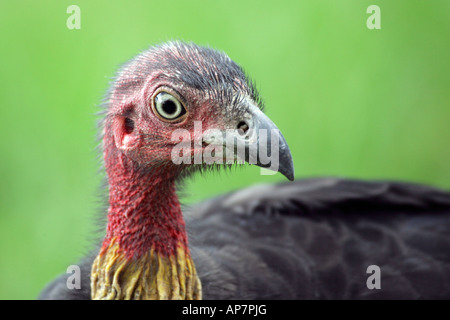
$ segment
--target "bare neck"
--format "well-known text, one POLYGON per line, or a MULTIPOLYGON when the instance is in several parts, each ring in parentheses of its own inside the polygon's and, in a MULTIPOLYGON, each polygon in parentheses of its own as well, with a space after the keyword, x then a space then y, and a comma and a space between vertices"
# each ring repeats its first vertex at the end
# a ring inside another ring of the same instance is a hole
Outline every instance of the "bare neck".
POLYGON ((96 299, 201 299, 201 286, 189 251, 185 226, 178 198, 175 191, 175 178, 161 169, 149 169, 139 166, 120 152, 114 150, 114 154, 106 154, 105 164, 108 175, 109 187, 109 198, 108 221, 106 236, 99 254, 94 262, 91 274, 92 297, 96 299))
POLYGON ((103 249, 110 244, 111 240, 115 238, 127 257, 139 257, 144 253, 153 248, 158 253, 164 255, 170 255, 174 253, 177 247, 181 246, 187 250, 187 239, 184 220, 182 214, 179 201, 175 191, 175 180, 161 170, 151 170, 139 167, 120 153, 116 161, 110 165, 115 167, 109 169, 108 175, 110 186, 107 233, 103 245, 103 249))

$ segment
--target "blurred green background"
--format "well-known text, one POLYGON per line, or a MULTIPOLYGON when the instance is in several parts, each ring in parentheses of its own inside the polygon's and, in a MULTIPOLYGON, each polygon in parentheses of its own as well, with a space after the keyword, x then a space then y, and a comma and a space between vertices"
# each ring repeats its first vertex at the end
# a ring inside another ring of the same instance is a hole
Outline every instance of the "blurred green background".
MULTIPOLYGON (((88 249, 96 227, 94 222, 99 213, 100 178, 96 147, 96 109, 118 66, 148 46, 172 39, 192 41, 224 50, 255 79, 267 106, 266 111, 283 132, 293 152, 297 178, 329 175, 373 179, 399 179, 450 188, 450 1, 390 1, 334 0, 310 1, 128 1, 51 1, 1 1, 0 8, 1 51, 0 96, 0 151, 0 299, 34 299, 45 284, 78 260, 88 249), (368 30, 366 7, 375 3, 381 7, 381 30, 368 30), (81 30, 69 30, 66 26, 67 6, 77 4, 81 10, 81 30)), ((186 186, 183 203, 193 203, 220 193, 258 183, 285 181, 281 175, 265 176, 259 174, 259 168, 247 166, 234 172, 194 177, 186 186)))

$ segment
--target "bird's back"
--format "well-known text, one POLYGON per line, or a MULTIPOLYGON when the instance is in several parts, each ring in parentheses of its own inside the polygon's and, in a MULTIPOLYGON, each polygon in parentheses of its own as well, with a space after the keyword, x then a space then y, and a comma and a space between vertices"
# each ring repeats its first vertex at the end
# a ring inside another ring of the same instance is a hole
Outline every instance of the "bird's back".
POLYGON ((190 224, 190 241, 199 274, 202 280, 205 299, 227 298, 234 299, 379 299, 392 298, 405 299, 450 298, 450 194, 428 187, 404 183, 384 182, 370 182, 335 179, 313 179, 275 185, 255 186, 208 201, 192 209, 190 224), (369 289, 367 282, 377 272, 380 289, 369 289))
MULTIPOLYGON (((307 179, 285 184, 254 186, 207 201, 191 208, 186 214, 186 220, 191 251, 202 285, 204 299, 373 299, 386 298, 413 299, 450 298, 450 193, 425 186, 393 182, 370 182, 336 179, 307 179), (369 289, 367 279, 376 273, 381 289, 369 289)), ((93 257, 85 259, 81 265, 82 275, 82 290, 68 290, 66 284, 67 275, 63 275, 47 287, 41 295, 43 299, 90 299, 89 278, 93 257)))

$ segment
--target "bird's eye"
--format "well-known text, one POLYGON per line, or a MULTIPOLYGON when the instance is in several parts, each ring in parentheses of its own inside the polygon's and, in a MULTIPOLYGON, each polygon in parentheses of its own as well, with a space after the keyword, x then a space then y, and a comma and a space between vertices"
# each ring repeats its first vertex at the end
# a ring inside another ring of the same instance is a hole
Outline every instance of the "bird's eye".
POLYGON ((172 121, 180 119, 184 115, 186 114, 186 110, 180 101, 172 95, 166 92, 161 92, 156 95, 154 102, 154 107, 157 114, 163 120, 172 121))

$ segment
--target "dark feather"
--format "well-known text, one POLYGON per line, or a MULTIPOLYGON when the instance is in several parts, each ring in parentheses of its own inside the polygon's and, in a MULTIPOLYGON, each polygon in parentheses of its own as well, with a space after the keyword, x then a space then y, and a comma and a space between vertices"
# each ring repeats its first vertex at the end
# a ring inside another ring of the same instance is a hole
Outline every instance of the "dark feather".
MULTIPOLYGON (((186 215, 191 250, 203 287, 204 299, 450 299, 450 193, 426 186, 395 182, 371 182, 330 178, 326 179, 309 179, 275 185, 255 186, 209 200, 190 209, 186 215), (371 265, 378 265, 381 271, 381 289, 368 289, 366 283, 368 276, 367 267, 371 265)), ((47 287, 41 295, 41 299, 90 299, 89 278, 93 256, 80 263, 82 276, 82 290, 69 290, 66 286, 67 275, 63 275, 47 287)))

